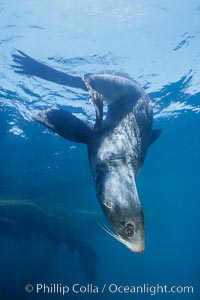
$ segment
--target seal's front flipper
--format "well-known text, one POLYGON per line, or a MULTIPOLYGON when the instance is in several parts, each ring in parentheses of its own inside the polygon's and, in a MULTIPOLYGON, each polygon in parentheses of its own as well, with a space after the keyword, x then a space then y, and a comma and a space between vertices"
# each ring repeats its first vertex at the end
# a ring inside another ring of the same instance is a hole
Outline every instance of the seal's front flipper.
POLYGON ((52 109, 48 110, 42 111, 32 117, 56 133, 68 140, 80 143, 89 143, 89 141, 94 133, 92 129, 88 127, 85 123, 73 115, 69 112, 64 110, 52 109))
POLYGON ((86 86, 84 82, 81 77, 72 76, 60 71, 58 71, 40 62, 39 62, 27 55, 23 52, 19 50, 18 49, 18 53, 13 55, 12 54, 14 62, 18 65, 13 65, 14 68, 16 73, 24 74, 39 77, 46 80, 57 83, 58 84, 69 86, 69 87, 80 88, 84 90, 87 90, 86 86))
POLYGON ((159 137, 161 134, 162 130, 160 129, 156 129, 152 130, 151 136, 149 144, 149 146, 155 142, 159 137))

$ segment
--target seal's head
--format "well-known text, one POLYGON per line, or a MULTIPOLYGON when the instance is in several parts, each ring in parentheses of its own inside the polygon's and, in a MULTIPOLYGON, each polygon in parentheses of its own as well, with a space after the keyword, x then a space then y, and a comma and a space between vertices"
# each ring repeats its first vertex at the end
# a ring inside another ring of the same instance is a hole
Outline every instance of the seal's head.
POLYGON ((102 209, 108 221, 112 227, 114 229, 115 233, 108 228, 107 227, 103 227, 105 231, 129 248, 131 250, 138 253, 143 253, 145 244, 144 239, 145 226, 144 221, 144 217, 142 209, 139 200, 135 183, 135 180, 133 176, 122 176, 121 169, 111 174, 107 174, 106 179, 104 176, 104 181, 103 185, 100 185, 97 194, 97 195, 102 207, 102 209))
POLYGON ((140 207, 136 207, 130 210, 128 207, 125 208, 121 206, 112 205, 111 202, 108 204, 103 203, 102 207, 107 219, 115 231, 115 233, 105 227, 104 228, 105 231, 115 238, 120 242, 126 246, 131 250, 138 253, 144 253, 144 218, 142 210, 140 207))

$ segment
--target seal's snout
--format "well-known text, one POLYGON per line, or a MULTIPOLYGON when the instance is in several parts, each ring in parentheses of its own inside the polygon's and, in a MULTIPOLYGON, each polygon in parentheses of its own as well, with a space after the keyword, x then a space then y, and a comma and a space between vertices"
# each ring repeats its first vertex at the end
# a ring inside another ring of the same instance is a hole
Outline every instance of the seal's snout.
POLYGON ((140 250, 136 251, 137 253, 142 254, 144 253, 144 248, 142 249, 138 249, 140 250))
POLYGON ((143 254, 145 250, 145 248, 143 247, 137 247, 129 246, 127 245, 130 250, 134 252, 139 254, 143 254))

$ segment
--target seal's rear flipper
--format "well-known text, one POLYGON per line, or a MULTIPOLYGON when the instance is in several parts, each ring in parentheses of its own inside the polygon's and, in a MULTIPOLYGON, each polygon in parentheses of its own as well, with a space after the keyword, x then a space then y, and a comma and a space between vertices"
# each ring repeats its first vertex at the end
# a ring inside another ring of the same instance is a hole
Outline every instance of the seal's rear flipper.
POLYGON ((89 141, 91 137, 94 133, 92 129, 88 127, 85 123, 73 115, 69 112, 64 110, 52 109, 48 110, 42 111, 32 117, 56 133, 68 140, 80 143, 89 143, 89 141))
POLYGON ((132 79, 123 76, 111 74, 86 74, 83 78, 84 82, 88 89, 89 93, 95 101, 95 97, 101 95, 108 105, 120 101, 122 107, 125 99, 129 99, 136 103, 137 100, 141 97, 142 91, 142 90, 138 83, 132 79))
POLYGON ((24 74, 39 77, 46 80, 57 83, 58 84, 69 86, 69 87, 80 88, 87 91, 86 85, 85 84, 81 77, 72 76, 60 71, 58 71, 42 63, 35 60, 23 52, 19 50, 18 49, 18 53, 13 55, 12 54, 14 62, 18 65, 13 65, 14 68, 16 73, 24 74))
POLYGON ((159 137, 161 134, 162 130, 160 129, 156 129, 152 130, 151 136, 149 144, 149 146, 155 142, 159 137))

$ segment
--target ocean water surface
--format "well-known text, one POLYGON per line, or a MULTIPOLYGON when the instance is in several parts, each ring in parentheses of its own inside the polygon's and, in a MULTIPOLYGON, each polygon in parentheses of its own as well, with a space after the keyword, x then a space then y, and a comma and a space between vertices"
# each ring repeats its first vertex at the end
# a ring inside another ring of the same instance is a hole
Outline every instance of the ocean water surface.
POLYGON ((200 5, 198 0, 139 1, 123 0, 32 1, 1 0, 0 8, 0 163, 0 300, 19 299, 127 299, 199 299, 200 243, 199 233, 200 223, 199 213, 200 209, 199 177, 200 171, 200 24, 200 5), (31 118, 32 114, 42 109, 53 108, 67 109, 92 126, 95 121, 95 111, 87 93, 38 78, 19 74, 15 72, 12 55, 17 53, 18 49, 58 70, 77 76, 82 76, 87 73, 115 71, 129 74, 142 85, 153 101, 154 109, 154 127, 163 129, 160 138, 150 147, 142 170, 137 180, 138 191, 145 215, 146 225, 146 248, 144 254, 140 255, 132 252, 103 231, 97 223, 107 223, 96 200, 94 185, 88 163, 86 147, 63 139, 44 128, 31 118), (36 291, 37 284, 45 284, 50 287, 57 283, 59 287, 77 284, 85 286, 89 283, 98 286, 100 292, 96 294, 90 290, 83 292, 71 292, 63 296, 59 289, 54 291, 46 289, 46 293, 36 291), (145 286, 146 290, 137 293, 114 291, 115 286, 145 286), (178 287, 177 291, 164 292, 160 286, 178 287), (26 292, 25 287, 28 283, 33 286, 33 292, 26 292), (103 285, 106 284, 105 292, 101 293, 103 285), (186 286, 193 288, 187 292, 186 286))

